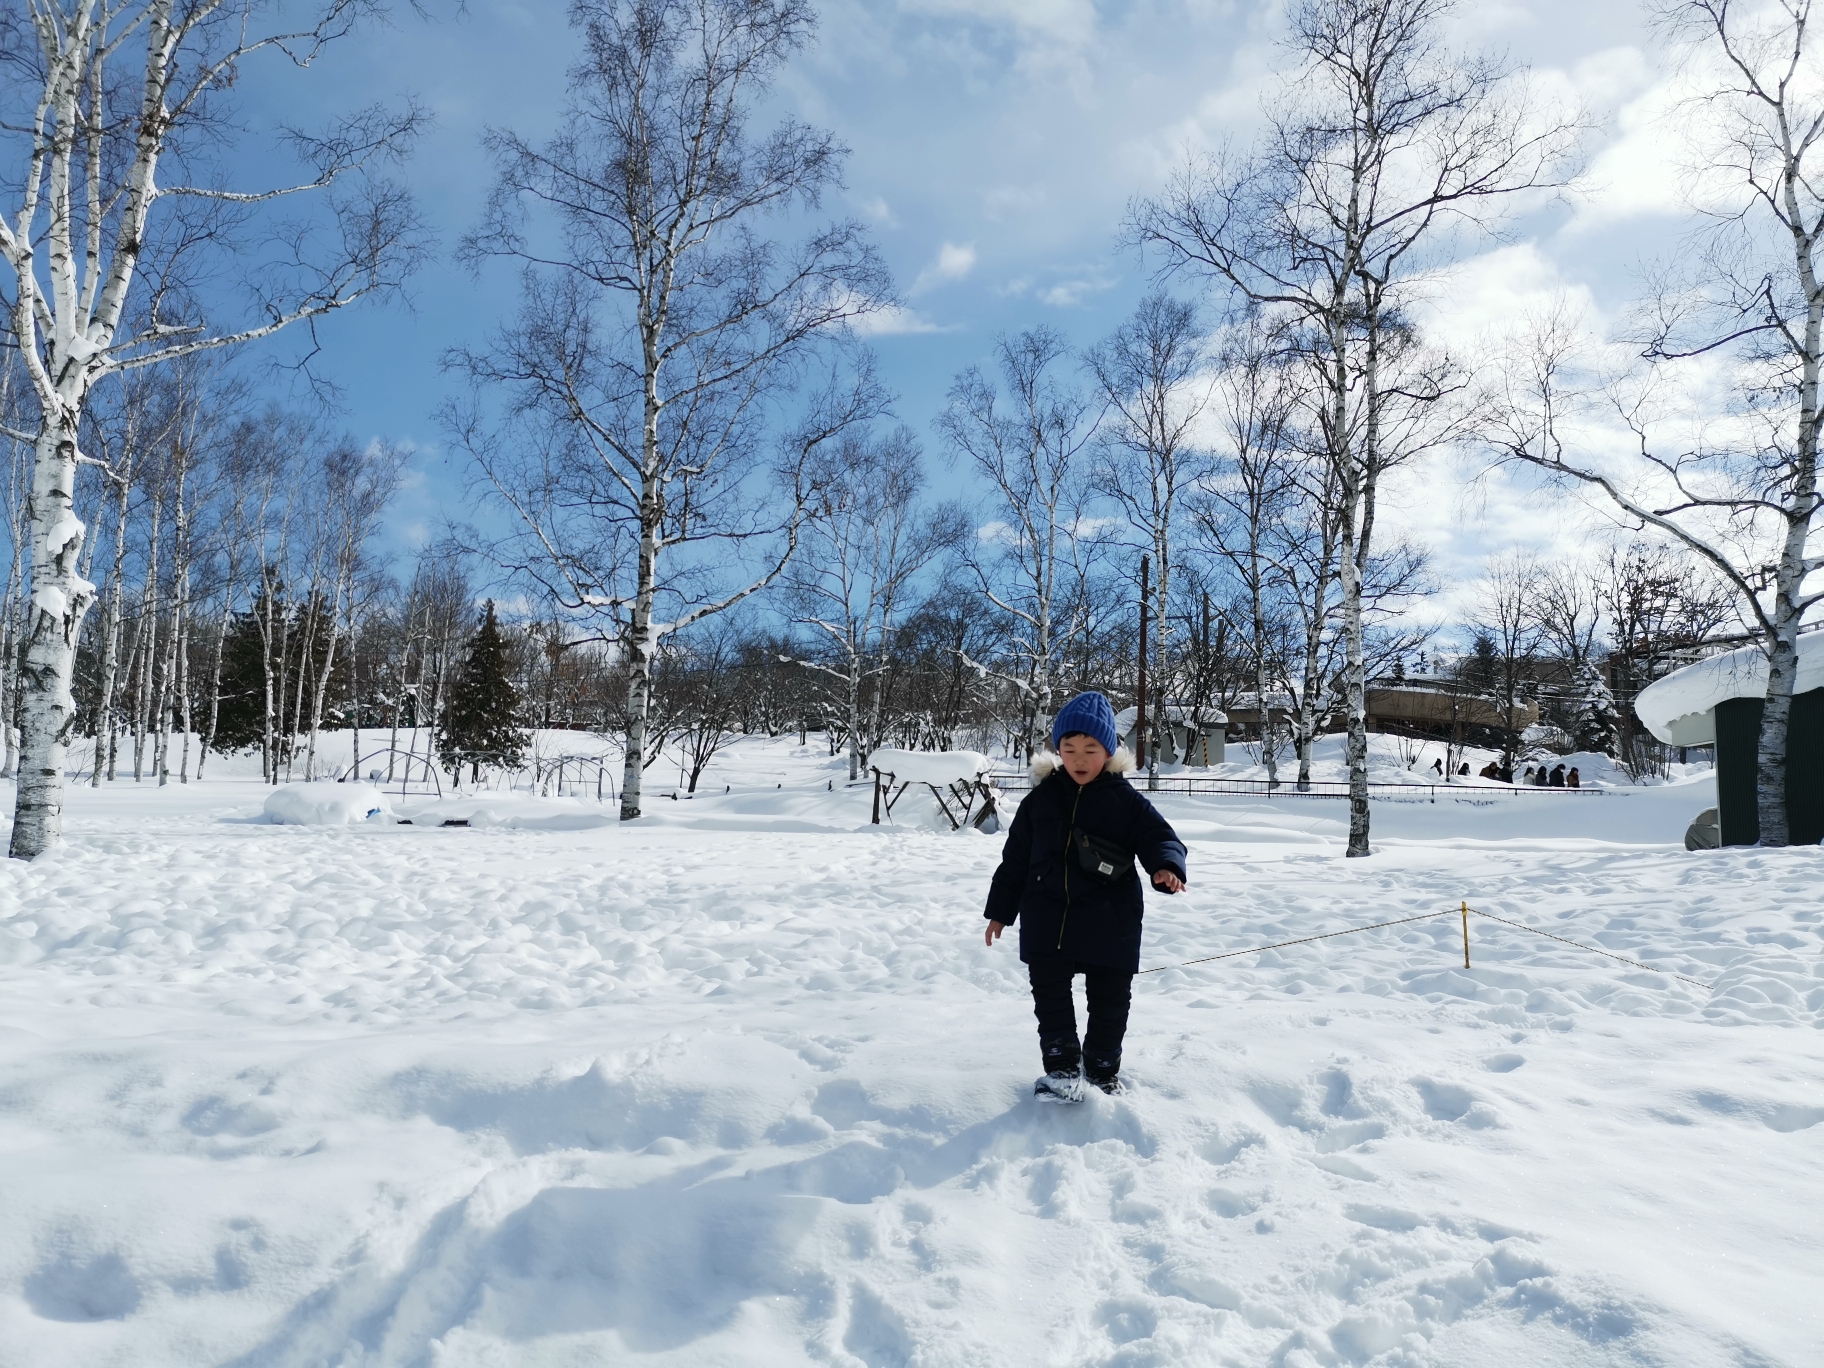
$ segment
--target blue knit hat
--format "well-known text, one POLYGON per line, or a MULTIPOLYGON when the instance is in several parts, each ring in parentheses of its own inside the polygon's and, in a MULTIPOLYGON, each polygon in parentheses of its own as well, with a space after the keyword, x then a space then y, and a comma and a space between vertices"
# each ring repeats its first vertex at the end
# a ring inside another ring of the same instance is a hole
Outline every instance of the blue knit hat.
POLYGON ((1119 745, 1114 712, 1108 699, 1100 692, 1088 691, 1073 697, 1057 714, 1052 730, 1052 746, 1055 751, 1065 736, 1074 733, 1082 733, 1097 741, 1112 755, 1119 745))

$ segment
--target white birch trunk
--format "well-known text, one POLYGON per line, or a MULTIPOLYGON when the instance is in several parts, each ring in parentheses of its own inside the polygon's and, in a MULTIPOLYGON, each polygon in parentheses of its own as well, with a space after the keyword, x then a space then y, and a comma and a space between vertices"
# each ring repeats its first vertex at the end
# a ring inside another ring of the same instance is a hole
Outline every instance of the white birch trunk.
POLYGON ((12 721, 14 713, 13 703, 17 680, 14 665, 16 646, 14 626, 18 588, 14 578, 0 609, 4 616, 0 621, 0 732, 3 736, 4 757, 0 764, 0 778, 14 778, 18 761, 17 734, 12 721))
POLYGON ((1152 736, 1148 744, 1148 788, 1158 790, 1159 739, 1170 725, 1169 709, 1170 693, 1166 662, 1170 635, 1170 623, 1168 614, 1170 565, 1169 558, 1169 530, 1170 508, 1168 503, 1155 527, 1154 554, 1157 568, 1152 646, 1154 661, 1152 677, 1158 705, 1149 710, 1152 736))
POLYGON ((1248 524, 1249 583, 1251 602, 1255 692, 1263 762, 1267 770, 1270 791, 1279 787, 1277 751, 1267 690, 1268 680, 1268 639, 1262 580, 1263 568, 1260 541, 1262 519, 1264 515, 1263 500, 1257 488, 1250 501, 1248 524))
POLYGON ((231 628, 235 595, 235 567, 231 557, 229 573, 223 587, 223 608, 219 621, 210 674, 210 701, 206 733, 200 740, 197 769, 197 778, 200 783, 203 779, 208 754, 215 741, 219 719, 222 670, 227 636, 231 628))
POLYGON ((275 608, 270 576, 263 573, 265 591, 261 607, 263 708, 262 779, 269 784, 277 784, 275 677, 273 656, 275 637, 275 608))
POLYGON ((85 532, 73 509, 77 450, 77 411, 47 412, 35 455, 30 507, 32 590, 20 670, 20 708, 23 730, 17 786, 17 804, 10 851, 14 858, 34 858, 61 840, 65 757, 76 710, 70 688, 77 637, 94 588, 76 572, 85 532))
POLYGON ((339 636, 340 589, 338 588, 336 604, 332 605, 330 631, 325 645, 323 666, 319 674, 310 712, 305 778, 310 781, 316 777, 316 764, 317 746, 325 702, 331 678, 339 636))
POLYGON ((852 639, 849 644, 849 651, 846 704, 849 733, 849 780, 852 784, 859 779, 862 765, 861 711, 860 700, 860 654, 857 646, 852 639))
MULTIPOLYGON (((653 613, 660 531, 657 511, 661 489, 650 479, 641 490, 642 533, 639 547, 635 601, 627 635, 630 670, 622 797, 620 817, 624 822, 640 817, 651 692, 651 672, 657 637, 654 630, 653 613)), ((658 407, 649 402, 646 431, 649 459, 656 464, 658 407)), ((648 375, 656 377, 656 361, 648 375)))
POLYGON ((154 498, 147 561, 142 587, 141 606, 137 637, 141 649, 136 684, 134 730, 134 778, 137 783, 143 778, 145 751, 156 682, 156 667, 159 638, 157 579, 161 529, 162 498, 154 498))
POLYGON ((1346 854, 1351 857, 1369 856, 1368 741, 1365 706, 1366 660, 1363 632, 1363 581, 1370 555, 1379 467, 1379 303, 1371 301, 1366 311, 1362 392, 1366 412, 1359 459, 1351 459, 1345 481, 1345 513, 1342 555, 1342 608, 1344 621, 1347 734, 1346 753, 1349 767, 1350 834, 1346 854))
POLYGON ((119 643, 124 586, 123 577, 130 484, 124 476, 118 482, 118 514, 113 562, 104 611, 100 691, 95 726, 95 759, 90 785, 100 787, 104 770, 111 758, 113 731, 114 699, 117 681, 119 643))

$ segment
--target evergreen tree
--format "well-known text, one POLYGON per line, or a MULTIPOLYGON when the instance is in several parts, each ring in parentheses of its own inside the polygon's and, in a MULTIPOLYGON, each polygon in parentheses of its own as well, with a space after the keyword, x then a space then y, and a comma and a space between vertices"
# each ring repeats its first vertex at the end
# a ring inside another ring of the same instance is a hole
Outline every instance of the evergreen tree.
POLYGON ((1611 755, 1615 753, 1619 731, 1619 719, 1615 701, 1603 673, 1594 663, 1586 661, 1580 669, 1577 680, 1578 703, 1573 718, 1573 735, 1578 750, 1611 755))
POLYGON ((482 621, 467 643, 465 658, 450 681, 436 728, 437 749, 443 765, 459 783, 462 764, 470 765, 471 781, 478 780, 482 763, 511 768, 521 765, 529 737, 517 723, 521 697, 512 680, 512 663, 491 600, 486 603, 482 621))
POLYGON ((260 629, 260 607, 234 615, 228 625, 222 652, 221 691, 214 749, 222 753, 258 749, 264 740, 264 671, 265 645, 260 629))
MULTIPOLYGON (((287 761, 296 742, 289 725, 294 718, 308 719, 314 706, 321 665, 321 652, 329 634, 328 606, 319 599, 303 604, 288 604, 280 597, 271 606, 273 639, 269 647, 261 626, 269 607, 263 594, 248 610, 232 615, 223 644, 219 710, 213 748, 217 752, 256 751, 264 744, 268 661, 274 677, 274 706, 284 705, 275 720, 276 761, 287 761)), ((325 716, 336 720, 338 709, 335 701, 348 696, 347 652, 338 652, 327 691, 325 716)), ((206 713, 209 701, 205 691, 198 701, 206 713)))

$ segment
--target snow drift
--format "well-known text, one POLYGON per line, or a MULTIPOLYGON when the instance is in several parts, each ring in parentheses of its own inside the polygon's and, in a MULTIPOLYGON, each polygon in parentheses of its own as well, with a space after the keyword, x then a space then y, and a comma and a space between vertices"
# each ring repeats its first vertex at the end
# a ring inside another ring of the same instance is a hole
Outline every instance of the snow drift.
POLYGON ((439 826, 447 822, 482 827, 553 831, 581 830, 614 825, 618 820, 618 807, 578 798, 555 798, 508 792, 484 792, 471 795, 456 795, 433 799, 421 799, 402 804, 401 815, 415 824, 439 826))
POLYGON ((362 783, 341 783, 330 781, 313 781, 284 785, 268 795, 262 811, 272 823, 307 826, 340 826, 393 815, 389 800, 378 788, 362 783))

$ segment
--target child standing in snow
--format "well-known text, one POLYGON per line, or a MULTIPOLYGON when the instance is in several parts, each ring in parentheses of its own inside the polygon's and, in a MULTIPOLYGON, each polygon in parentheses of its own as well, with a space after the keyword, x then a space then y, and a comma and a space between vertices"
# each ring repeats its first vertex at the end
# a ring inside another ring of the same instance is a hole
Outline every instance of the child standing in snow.
POLYGON ((1088 692, 1073 698, 1058 714, 1052 729, 1053 754, 1040 755, 1033 764, 1034 788, 1017 811, 987 898, 985 943, 992 946, 1006 927, 1019 920, 1021 959, 1028 964, 1045 1074, 1035 1085, 1035 1095, 1057 1101, 1080 1101, 1084 1080, 1110 1094, 1120 1092, 1119 1068, 1134 975, 1139 965, 1144 890, 1132 864, 1136 856, 1158 890, 1176 894, 1186 885, 1186 850, 1164 818, 1123 776, 1134 765, 1131 753, 1119 747, 1112 707, 1102 693, 1088 692), (1077 973, 1084 975, 1089 1016, 1087 1034, 1079 1043, 1071 984, 1077 973))

